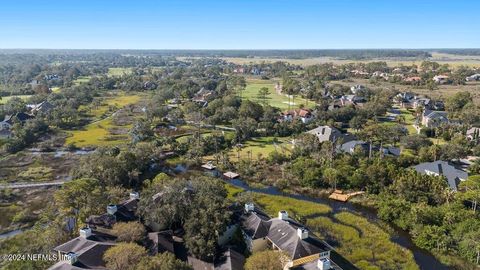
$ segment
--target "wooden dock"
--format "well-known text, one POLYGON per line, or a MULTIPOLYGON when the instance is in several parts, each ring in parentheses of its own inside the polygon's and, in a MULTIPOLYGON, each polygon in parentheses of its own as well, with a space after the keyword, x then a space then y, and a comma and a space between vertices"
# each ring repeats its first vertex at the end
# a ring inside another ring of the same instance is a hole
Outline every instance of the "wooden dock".
POLYGON ((351 197, 363 194, 366 192, 362 191, 359 191, 345 194, 342 190, 335 190, 329 197, 329 199, 331 199, 343 202, 347 202, 351 197))

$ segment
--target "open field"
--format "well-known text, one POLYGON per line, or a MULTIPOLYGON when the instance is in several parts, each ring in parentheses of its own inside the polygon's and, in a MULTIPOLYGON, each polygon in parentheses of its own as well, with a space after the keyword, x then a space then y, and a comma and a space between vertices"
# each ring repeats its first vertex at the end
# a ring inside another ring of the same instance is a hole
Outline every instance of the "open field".
POLYGON ((266 157, 272 152, 276 151, 288 154, 291 149, 290 138, 259 137, 257 138, 253 138, 243 143, 243 147, 238 151, 234 148, 228 152, 229 157, 233 160, 238 160, 238 155, 242 159, 250 157, 253 159, 257 159, 260 155, 266 157), (276 138, 276 142, 274 141, 276 138))
POLYGON ((132 69, 130 68, 126 68, 117 67, 113 68, 109 68, 108 71, 108 75, 111 76, 120 76, 125 74, 129 74, 132 73, 132 69))
POLYGON ((306 107, 314 107, 314 102, 304 99, 300 97, 295 97, 295 101, 293 103, 293 99, 289 99, 286 95, 281 95, 276 92, 274 86, 276 81, 270 80, 265 80, 247 79, 247 84, 246 88, 242 93, 242 98, 251 100, 257 102, 261 103, 264 101, 258 97, 259 90, 264 87, 268 88, 270 92, 266 100, 267 104, 271 106, 279 108, 283 110, 298 108, 302 105, 306 107), (290 101, 290 106, 288 105, 290 101))
POLYGON ((89 76, 81 76, 79 77, 75 80, 73 81, 73 85, 77 85, 77 86, 83 83, 86 83, 90 81, 91 77, 89 76))
POLYGON ((305 222, 308 226, 317 236, 321 236, 335 247, 338 252, 361 269, 418 269, 411 252, 394 243, 390 239, 390 234, 377 224, 371 222, 364 218, 348 212, 332 213, 332 209, 326 205, 313 202, 309 202, 286 197, 260 194, 254 194, 254 200, 271 216, 276 216, 279 210, 287 210, 291 217, 301 222, 305 222))
POLYGON ((127 105, 136 104, 141 101, 142 96, 122 93, 115 93, 115 96, 101 97, 99 105, 86 107, 82 108, 87 114, 92 117, 94 121, 83 128, 83 129, 66 132, 70 135, 66 138, 65 145, 73 144, 78 147, 93 146, 109 146, 126 144, 129 140, 128 131, 132 126, 136 114, 131 110, 124 109, 127 105))
POLYGON ((100 118, 103 116, 113 108, 121 108, 127 105, 131 104, 135 104, 139 102, 142 96, 138 95, 130 95, 132 94, 126 95, 125 93, 121 93, 115 96, 109 97, 104 97, 100 98, 100 106, 94 106, 90 107, 88 114, 96 118, 100 118))
MULTIPOLYGON (((340 64, 357 63, 365 63, 379 61, 385 61, 389 66, 410 65, 419 65, 424 59, 406 58, 384 58, 364 60, 357 60, 341 59, 330 57, 323 57, 299 59, 277 58, 257 58, 223 57, 224 60, 240 65, 254 63, 263 63, 261 62, 269 63, 281 61, 296 65, 305 66, 328 63, 340 64)), ((480 67, 480 56, 468 56, 456 55, 441 53, 437 53, 433 52, 431 58, 425 60, 438 62, 440 64, 447 64, 453 67, 457 67, 461 65, 464 65, 472 67, 480 67)))
POLYGON ((15 97, 22 98, 20 99, 25 100, 31 97, 31 95, 12 95, 14 96, 9 96, 1 97, 0 102, 0 104, 4 104, 6 103, 11 99, 15 97))
POLYGON ((375 84, 371 83, 369 79, 354 78, 347 81, 333 81, 330 83, 334 84, 336 83, 349 86, 360 84, 364 85, 369 88, 373 89, 382 88, 391 89, 395 89, 399 91, 407 91, 419 94, 428 96, 434 99, 444 99, 449 97, 460 91, 466 91, 470 92, 475 102, 480 103, 480 82, 469 82, 465 85, 437 85, 438 89, 430 90, 424 87, 420 87, 416 86, 396 84, 384 81, 375 84))
MULTIPOLYGON (((112 118, 107 118, 88 125, 82 130, 68 131, 70 135, 66 140, 65 144, 68 145, 73 144, 78 147, 93 146, 110 146, 119 145, 127 143, 129 138, 127 134, 117 135, 112 135, 109 130, 116 127, 112 122, 112 118)), ((127 130, 131 128, 131 126, 122 126, 122 128, 127 130)))

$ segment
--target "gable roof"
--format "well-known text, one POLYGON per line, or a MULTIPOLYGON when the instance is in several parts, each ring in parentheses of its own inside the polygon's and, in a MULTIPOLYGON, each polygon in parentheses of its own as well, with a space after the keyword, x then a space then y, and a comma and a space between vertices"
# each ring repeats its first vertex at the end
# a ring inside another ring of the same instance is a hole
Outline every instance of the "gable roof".
POLYGON ((247 235, 253 239, 256 239, 266 237, 270 228, 271 222, 269 221, 270 217, 264 213, 256 209, 255 212, 251 212, 244 214, 241 218, 241 224, 244 231, 247 235))
POLYGON ((152 245, 150 248, 151 252, 154 254, 166 252, 175 253, 173 237, 173 231, 169 230, 165 230, 167 231, 156 232, 152 232, 148 234, 148 238, 152 241, 152 245))
POLYGON ((276 218, 271 219, 271 225, 267 236, 273 244, 288 254, 292 260, 294 260, 330 250, 324 243, 317 239, 312 237, 310 231, 308 237, 304 239, 300 238, 297 233, 297 229, 302 227, 300 224, 296 223, 292 220, 284 220, 276 218))
POLYGON ((460 181, 465 181, 468 177, 468 173, 453 166, 450 162, 446 161, 435 161, 433 162, 428 162, 419 164, 412 167, 418 172, 424 174, 443 176, 447 177, 448 184, 453 190, 457 190, 457 186, 460 181))
POLYGON ((214 269, 217 270, 242 270, 244 269, 245 257, 244 255, 230 248, 229 248, 219 256, 215 259, 214 265, 214 269))
POLYGON ((423 118, 424 117, 432 119, 435 119, 444 120, 448 121, 447 114, 447 112, 443 111, 442 111, 424 110, 423 114, 423 118))
POLYGON ((342 152, 353 153, 356 147, 359 146, 363 147, 364 148, 368 147, 368 145, 366 142, 359 140, 352 140, 341 145, 340 148, 340 149, 342 152))
POLYGON ((6 122, 12 125, 13 124, 15 120, 17 120, 21 122, 25 122, 27 120, 34 118, 34 117, 30 115, 23 112, 20 112, 13 115, 9 115, 5 116, 4 122, 6 122))
POLYGON ((315 135, 319 140, 321 142, 328 141, 335 142, 341 138, 343 142, 349 141, 354 139, 352 135, 346 134, 341 134, 343 133, 334 127, 326 126, 320 126, 316 128, 309 131, 307 131, 307 133, 315 135))
POLYGON ((105 269, 105 263, 103 260, 103 254, 110 248, 115 245, 114 241, 116 237, 106 234, 98 232, 95 232, 87 238, 80 236, 54 248, 54 250, 66 255, 71 252, 75 253, 77 256, 77 260, 73 265, 66 261, 62 261, 52 266, 50 270, 84 269, 105 269))

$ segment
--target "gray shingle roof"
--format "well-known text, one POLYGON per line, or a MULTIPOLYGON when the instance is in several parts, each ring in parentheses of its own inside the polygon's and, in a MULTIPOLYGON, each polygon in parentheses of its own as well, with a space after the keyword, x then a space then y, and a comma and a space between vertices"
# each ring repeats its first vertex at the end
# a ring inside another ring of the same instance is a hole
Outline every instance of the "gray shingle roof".
POLYGON ((245 214, 241 219, 241 224, 243 229, 245 233, 253 239, 263 238, 267 236, 270 226, 270 220, 269 222, 270 217, 260 211, 254 210, 258 212, 250 212, 245 214))
POLYGON ((446 161, 435 161, 433 162, 428 162, 419 164, 412 167, 418 172, 424 174, 436 175, 440 176, 444 176, 447 178, 448 184, 453 190, 457 190, 457 186, 459 182, 468 179, 468 173, 455 167, 450 163, 446 161))
POLYGON ((244 255, 232 249, 227 249, 226 251, 222 253, 219 257, 216 258, 214 265, 214 269, 217 270, 243 270, 244 268, 245 259, 244 255))
POLYGON ((323 252, 330 250, 323 242, 311 236, 311 232, 307 238, 303 239, 300 238, 297 233, 297 228, 302 227, 296 223, 292 221, 287 221, 276 218, 271 220, 271 224, 270 229, 267 236, 269 240, 275 244, 280 249, 288 254, 292 260, 301 258, 315 254, 323 252))

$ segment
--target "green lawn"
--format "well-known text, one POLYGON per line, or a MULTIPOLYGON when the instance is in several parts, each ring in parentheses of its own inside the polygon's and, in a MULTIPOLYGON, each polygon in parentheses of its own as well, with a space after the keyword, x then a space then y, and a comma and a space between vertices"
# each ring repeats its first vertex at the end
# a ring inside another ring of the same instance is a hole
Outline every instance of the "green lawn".
POLYGON ((308 101, 305 99, 299 97, 295 97, 295 101, 293 103, 293 99, 289 99, 287 96, 276 93, 275 88, 275 82, 271 80, 263 80, 247 79, 247 85, 245 89, 241 94, 243 99, 248 99, 260 103, 264 101, 258 97, 258 93, 261 88, 266 87, 270 90, 270 95, 268 95, 267 102, 270 106, 277 107, 283 110, 298 108, 302 105, 311 108, 315 105, 313 101, 308 101), (290 101, 290 106, 288 105, 290 101))
POLYGON ((52 87, 52 92, 55 93, 59 93, 61 90, 61 88, 59 87, 52 87))
POLYGON ((109 68, 108 71, 108 75, 111 76, 120 76, 125 74, 129 74, 132 73, 132 68, 128 68, 116 67, 114 68, 109 68))
POLYGON ((0 102, 0 104, 4 104, 8 102, 8 101, 14 97, 17 97, 23 99, 21 100, 25 100, 31 97, 31 95, 12 95, 14 96, 9 96, 1 97, 0 102))
POLYGON ((274 143, 274 137, 261 137, 257 138, 253 138, 245 142, 238 153, 237 148, 231 149, 228 154, 232 160, 237 160, 238 155, 240 155, 240 159, 249 157, 250 154, 253 159, 257 159, 260 154, 264 157, 267 157, 270 153, 275 151, 284 152, 288 154, 291 149, 290 138, 276 138, 278 142, 274 143))
POLYGON ((81 76, 77 78, 77 79, 73 81, 73 85, 76 85, 77 86, 83 83, 86 83, 90 81, 91 77, 92 76, 81 76))

